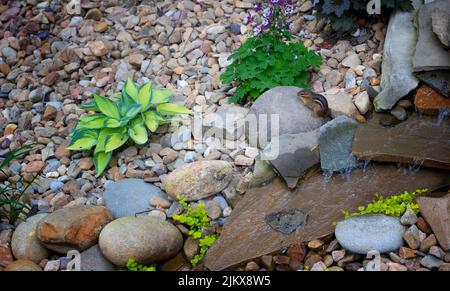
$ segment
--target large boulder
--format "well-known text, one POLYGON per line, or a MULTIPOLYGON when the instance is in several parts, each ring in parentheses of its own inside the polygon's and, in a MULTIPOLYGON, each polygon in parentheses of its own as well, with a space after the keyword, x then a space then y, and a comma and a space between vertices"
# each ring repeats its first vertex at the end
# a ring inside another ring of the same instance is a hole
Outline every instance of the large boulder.
POLYGON ((417 40, 417 34, 414 23, 415 11, 396 11, 391 15, 385 40, 383 57, 381 85, 382 90, 377 96, 374 101, 374 106, 377 111, 392 109, 399 99, 405 96, 411 91, 416 88, 418 84, 418 80, 413 74, 413 56, 417 40))
POLYGON ((176 169, 163 179, 163 187, 168 195, 175 199, 180 196, 189 201, 199 200, 216 194, 223 190, 229 185, 233 178, 233 169, 231 163, 224 161, 208 161, 199 161, 187 164, 181 167, 176 169))
POLYGON ((183 238, 179 230, 172 224, 159 218, 146 216, 147 217, 123 217, 116 220, 107 225, 102 231, 99 238, 99 246, 104 256, 111 262, 120 267, 125 267, 129 259, 134 259, 140 264, 146 265, 163 261, 175 256, 183 246, 183 238))
POLYGON ((60 209, 43 218, 37 225, 37 238, 49 249, 59 253, 64 254, 71 250, 76 250, 81 251, 95 244, 102 229, 108 223, 113 220, 112 214, 104 207, 98 206, 85 206, 83 205, 60 209))
POLYGON ((41 219, 47 216, 46 212, 29 217, 26 221, 25 221, 20 224, 16 229, 13 234, 11 244, 12 251, 16 259, 19 259, 32 261, 38 264, 44 259, 48 258, 49 252, 43 245, 37 237, 36 230, 37 225, 41 219))
POLYGON ((334 172, 353 168, 357 166, 357 161, 356 157, 352 155, 352 146, 353 140, 358 124, 356 121, 346 116, 339 116, 339 117, 329 122, 320 128, 319 144, 321 168, 325 171, 330 171, 334 172))
POLYGON ((328 118, 321 118, 314 116, 313 112, 303 104, 297 95, 301 88, 289 86, 281 86, 269 90, 262 94, 251 106, 250 111, 246 117, 246 135, 249 140, 249 144, 254 147, 259 146, 262 150, 270 141, 272 136, 280 136, 284 134, 294 134, 312 131, 318 128, 329 120, 328 118))
POLYGON ((340 222, 336 225, 335 234, 340 245, 344 248, 352 252, 360 254, 366 254, 371 250, 376 250, 382 253, 394 251, 400 248, 403 242, 403 236, 405 229, 398 218, 393 217, 380 214, 374 215, 367 215, 351 217, 340 222))
POLYGON ((140 179, 124 179, 119 181, 108 184, 103 195, 105 205, 115 218, 118 218, 126 216, 132 216, 138 213, 142 213, 154 209, 149 203, 150 199, 155 198, 161 198, 166 199, 169 197, 161 189, 149 183, 147 183, 140 179))
POLYGON ((299 178, 303 176, 306 170, 319 163, 319 150, 318 146, 319 142, 319 130, 317 129, 309 132, 294 134, 284 134, 276 138, 272 138, 272 141, 266 146, 261 155, 262 159, 267 160, 277 171, 283 177, 289 188, 295 188, 299 178))
POLYGON ((438 198, 434 197, 421 197, 417 198, 421 213, 424 217, 431 227, 439 243, 444 250, 449 251, 450 249, 450 194, 438 198))
POLYGON ((194 137, 199 140, 204 140, 209 137, 214 137, 220 139, 221 141, 228 140, 234 141, 239 139, 244 132, 244 121, 249 109, 239 106, 231 104, 226 104, 219 107, 217 111, 213 113, 205 114, 201 120, 194 119, 194 122, 198 122, 202 125, 197 127, 194 123, 194 137))
MULTIPOLYGON (((422 6, 419 11, 418 16, 419 36, 416 47, 413 61, 414 71, 418 72, 421 71, 427 71, 443 69, 450 69, 450 59, 449 54, 433 31, 432 20, 432 15, 434 11, 450 11, 450 0, 438 0, 428 3, 422 6)), ((447 27, 446 29, 448 34, 447 27)))
POLYGON ((440 41, 443 46, 448 49, 450 49, 450 10, 444 10, 436 9, 432 12, 431 16, 432 20, 432 27, 433 31, 440 41))

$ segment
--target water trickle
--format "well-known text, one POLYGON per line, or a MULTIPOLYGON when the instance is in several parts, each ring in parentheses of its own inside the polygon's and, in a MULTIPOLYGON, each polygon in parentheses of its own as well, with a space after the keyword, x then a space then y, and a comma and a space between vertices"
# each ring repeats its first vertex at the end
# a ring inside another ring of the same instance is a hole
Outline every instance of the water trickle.
POLYGON ((440 109, 438 113, 437 120, 437 125, 441 125, 444 120, 444 119, 450 115, 450 109, 440 109))
POLYGON ((413 157, 412 162, 409 166, 408 169, 409 171, 414 173, 419 171, 421 166, 423 165, 424 161, 425 160, 417 157, 413 157))

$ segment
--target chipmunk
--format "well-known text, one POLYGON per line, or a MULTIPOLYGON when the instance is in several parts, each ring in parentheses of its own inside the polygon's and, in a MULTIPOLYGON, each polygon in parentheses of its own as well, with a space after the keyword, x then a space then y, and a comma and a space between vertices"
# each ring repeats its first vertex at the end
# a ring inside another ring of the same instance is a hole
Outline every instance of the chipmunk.
POLYGON ((330 112, 329 113, 328 103, 325 97, 319 94, 314 93, 310 90, 304 90, 306 89, 299 91, 297 95, 298 95, 299 99, 304 103, 304 105, 311 109, 317 117, 324 117, 328 116, 330 112))

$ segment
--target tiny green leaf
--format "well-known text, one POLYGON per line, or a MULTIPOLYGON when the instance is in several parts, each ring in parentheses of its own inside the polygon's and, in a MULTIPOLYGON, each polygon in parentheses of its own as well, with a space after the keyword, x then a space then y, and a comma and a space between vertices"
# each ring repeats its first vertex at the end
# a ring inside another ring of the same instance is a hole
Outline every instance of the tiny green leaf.
POLYGON ((98 143, 97 142, 98 135, 97 131, 91 130, 78 130, 73 133, 71 140, 67 149, 72 150, 85 150, 89 149, 98 143))
POLYGON ((131 98, 137 102, 138 102, 138 90, 135 85, 131 78, 128 78, 126 82, 124 87, 125 93, 127 93, 131 98))
POLYGON ((181 105, 173 103, 166 103, 162 104, 158 104, 156 108, 158 113, 162 115, 169 115, 188 114, 192 114, 192 111, 185 107, 181 105))
POLYGON ((121 117, 118 107, 115 103, 107 98, 94 94, 94 98, 95 102, 102 113, 109 117, 117 119, 120 119, 121 117))
POLYGON ((102 151, 100 152, 94 153, 94 157, 93 159, 97 175, 96 173, 96 175, 97 177, 101 175, 104 171, 108 165, 110 161, 112 156, 112 152, 106 153, 102 151))

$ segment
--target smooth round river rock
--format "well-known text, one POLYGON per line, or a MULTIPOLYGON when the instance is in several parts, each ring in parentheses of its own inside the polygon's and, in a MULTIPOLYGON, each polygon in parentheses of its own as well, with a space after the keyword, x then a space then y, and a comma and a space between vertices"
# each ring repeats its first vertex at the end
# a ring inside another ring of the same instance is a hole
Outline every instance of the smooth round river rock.
POLYGON ((403 235, 405 230, 398 218, 379 214, 367 215, 351 217, 340 222, 336 225, 335 234, 340 245, 344 248, 352 252, 362 254, 366 254, 371 250, 377 250, 381 253, 386 253, 399 249, 403 242, 403 235))
POLYGON ((141 216, 137 217, 131 216, 120 218, 108 224, 102 231, 99 238, 99 245, 102 252, 105 257, 114 264, 120 267, 125 267, 130 258, 136 259, 138 263, 146 265, 163 261, 175 256, 183 246, 183 238, 179 230, 173 224, 156 217, 141 216))
POLYGON ((162 198, 167 200, 168 196, 159 188, 149 183, 147 183, 140 179, 136 179, 125 179, 112 183, 107 186, 103 195, 103 198, 105 202, 105 206, 109 209, 115 218, 118 218, 126 216, 132 216, 155 208, 149 204, 149 200, 153 198, 162 198))
POLYGON ((11 246, 12 251, 16 259, 29 260, 35 263, 39 264, 41 260, 45 259, 49 256, 49 252, 42 244, 37 237, 36 233, 36 229, 37 225, 41 219, 47 216, 49 214, 43 213, 29 217, 26 221, 19 224, 19 225, 14 232, 12 237, 11 246))
POLYGON ((167 194, 175 199, 180 195, 188 201, 193 201, 202 199, 218 193, 226 188, 233 178, 233 168, 229 162, 216 160, 214 161, 199 161, 188 164, 176 169, 167 176, 163 181, 163 187, 167 194))
POLYGON ((81 251, 95 244, 103 227, 113 219, 112 215, 105 207, 99 206, 74 206, 74 207, 59 209, 40 220, 37 226, 37 236, 42 243, 49 249, 62 254, 66 254, 70 250, 76 250, 81 251))

